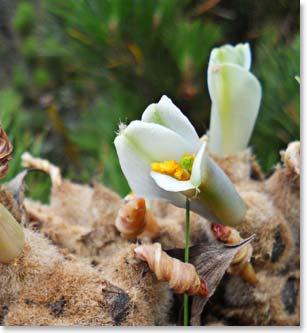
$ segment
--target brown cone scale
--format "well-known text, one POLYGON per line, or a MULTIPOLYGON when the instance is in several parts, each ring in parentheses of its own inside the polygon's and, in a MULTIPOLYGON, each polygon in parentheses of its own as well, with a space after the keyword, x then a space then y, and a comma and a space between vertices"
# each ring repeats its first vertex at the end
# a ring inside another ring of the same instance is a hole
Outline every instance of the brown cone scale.
POLYGON ((12 157, 11 156, 13 149, 13 147, 8 138, 4 130, 0 127, 0 178, 2 178, 6 176, 8 169, 9 165, 9 161, 10 161, 12 157))

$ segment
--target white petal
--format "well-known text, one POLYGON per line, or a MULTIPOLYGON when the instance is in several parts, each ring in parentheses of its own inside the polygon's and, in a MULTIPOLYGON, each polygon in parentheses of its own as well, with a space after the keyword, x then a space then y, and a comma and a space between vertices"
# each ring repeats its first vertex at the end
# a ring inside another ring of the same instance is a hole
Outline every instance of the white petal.
POLYGON ((196 187, 190 182, 190 180, 185 181, 181 181, 167 175, 155 172, 151 172, 151 176, 154 180, 158 186, 167 191, 174 192, 182 192, 193 189, 196 187))
POLYGON ((251 64, 251 53, 249 43, 243 44, 238 44, 234 46, 228 44, 218 48, 214 48, 211 52, 209 62, 209 67, 212 66, 224 64, 235 64, 240 66, 249 71, 251 64))
POLYGON ((190 181, 195 187, 199 187, 205 180, 207 176, 206 167, 207 163, 205 162, 207 161, 206 148, 207 143, 205 141, 197 154, 193 164, 190 181))
POLYGON ((198 199, 197 195, 196 197, 191 199, 190 204, 191 211, 192 211, 196 213, 210 221, 212 223, 221 223, 221 221, 214 213, 206 203, 205 201, 198 200, 198 199))
POLYGON ((244 150, 247 146, 258 114, 261 97, 261 87, 259 82, 255 76, 243 68, 237 65, 231 65, 219 65, 215 68, 211 67, 208 71, 208 82, 209 92, 212 102, 209 136, 209 147, 211 152, 218 155, 223 156, 244 150))
POLYGON ((138 196, 148 199, 164 199, 169 201, 180 207, 185 207, 185 198, 182 194, 168 192, 158 187, 150 175, 151 169, 150 161, 147 155, 142 154, 142 150, 136 149, 135 145, 124 135, 122 134, 117 136, 114 142, 117 152, 122 170, 127 180, 132 191, 138 196))
POLYGON ((206 158, 207 167, 206 165, 207 177, 206 182, 201 184, 199 193, 196 200, 207 205, 208 207, 220 221, 220 223, 228 225, 234 225, 242 221, 246 212, 246 206, 245 204, 239 195, 234 185, 222 169, 208 156, 206 158))
POLYGON ((170 129, 174 131, 183 137, 198 149, 200 145, 198 136, 194 128, 188 119, 172 101, 168 97, 163 95, 159 102, 149 105, 144 112, 142 116, 142 121, 146 122, 155 123, 161 125, 170 129))
POLYGON ((122 133, 131 144, 145 156, 147 156, 149 163, 156 161, 160 162, 173 159, 179 161, 182 156, 185 152, 192 154, 196 152, 198 148, 191 144, 178 134, 171 130, 158 124, 142 122, 143 121, 132 121, 122 133))

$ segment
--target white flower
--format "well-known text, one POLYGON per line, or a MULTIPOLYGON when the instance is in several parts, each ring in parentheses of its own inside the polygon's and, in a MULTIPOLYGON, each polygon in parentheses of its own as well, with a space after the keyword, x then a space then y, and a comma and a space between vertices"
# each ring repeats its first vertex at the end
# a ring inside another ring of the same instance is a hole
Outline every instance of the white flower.
POLYGON ((191 198, 191 209, 212 221, 228 224, 235 224, 241 221, 245 214, 246 209, 244 204, 231 182, 225 174, 206 154, 206 143, 201 142, 192 124, 172 102, 168 97, 163 96, 158 104, 152 104, 144 111, 141 121, 133 121, 126 127, 121 129, 115 140, 115 144, 121 167, 133 192, 138 196, 150 199, 165 199, 180 207, 185 207, 186 197, 191 198))
POLYGON ((249 44, 245 43, 234 46, 226 45, 212 50, 209 61, 208 74, 208 84, 209 92, 212 102, 209 136, 209 150, 216 155, 223 156, 244 150, 247 146, 258 114, 261 98, 261 87, 259 82, 255 76, 250 72, 251 60, 251 54, 249 44))

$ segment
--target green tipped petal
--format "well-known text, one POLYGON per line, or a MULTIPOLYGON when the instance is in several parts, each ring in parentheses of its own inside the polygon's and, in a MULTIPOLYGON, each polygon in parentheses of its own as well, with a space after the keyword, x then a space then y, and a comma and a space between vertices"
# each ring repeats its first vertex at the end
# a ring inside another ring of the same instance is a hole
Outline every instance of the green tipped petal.
POLYGON ((174 105, 170 98, 164 95, 158 103, 154 103, 148 106, 141 117, 143 122, 155 123, 170 129, 179 134, 196 147, 199 147, 199 138, 194 128, 188 119, 180 110, 176 105, 174 105))
POLYGON ((211 158, 206 155, 206 182, 200 185, 198 194, 195 200, 206 205, 215 217, 215 220, 222 224, 234 226, 243 221, 247 209, 245 204, 239 195, 233 184, 224 172, 211 158))
POLYGON ((229 64, 235 64, 244 68, 249 71, 251 64, 251 54, 250 47, 248 43, 238 44, 234 46, 228 44, 221 47, 213 49, 210 55, 209 66, 213 65, 224 64, 228 63, 229 64))

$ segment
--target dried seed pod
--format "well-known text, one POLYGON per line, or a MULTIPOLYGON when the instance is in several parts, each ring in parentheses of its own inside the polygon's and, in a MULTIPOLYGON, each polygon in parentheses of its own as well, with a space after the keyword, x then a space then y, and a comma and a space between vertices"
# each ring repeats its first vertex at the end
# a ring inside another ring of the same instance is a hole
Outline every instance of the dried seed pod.
POLYGON ((24 233, 22 227, 2 204, 0 204, 0 263, 8 263, 12 261, 20 255, 23 249, 24 245, 24 233))
POLYGON ((170 288, 174 290, 174 292, 180 294, 187 293, 191 295, 196 295, 206 297, 208 296, 208 291, 205 280, 202 280, 197 273, 195 268, 192 264, 184 263, 179 260, 168 255, 162 250, 160 242, 148 245, 143 245, 139 246, 134 250, 137 258, 148 263, 150 270, 154 272, 159 281, 168 281, 170 288))
POLYGON ((130 194, 124 198, 124 203, 120 209, 116 218, 115 223, 116 228, 120 231, 122 236, 128 239, 132 239, 140 235, 149 237, 153 239, 157 238, 159 234, 159 228, 156 220, 152 213, 146 208, 146 203, 144 199, 137 197, 133 194, 130 194))
MULTIPOLYGON (((251 257, 253 249, 251 244, 246 245, 248 246, 243 247, 237 252, 232 261, 230 266, 227 271, 230 274, 237 275, 247 282, 253 285, 257 283, 257 278, 253 267, 250 262, 251 257)), ((239 243, 243 240, 238 231, 233 228, 219 224, 212 224, 212 230, 217 240, 222 242, 227 245, 233 245, 239 243)))
POLYGON ((7 173, 9 165, 9 162, 12 157, 11 156, 13 149, 13 147, 10 142, 4 130, 0 127, 0 178, 3 178, 7 173))

